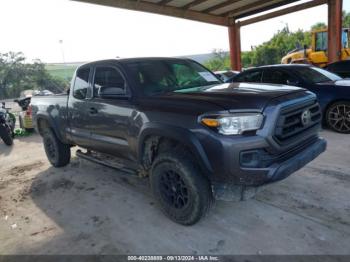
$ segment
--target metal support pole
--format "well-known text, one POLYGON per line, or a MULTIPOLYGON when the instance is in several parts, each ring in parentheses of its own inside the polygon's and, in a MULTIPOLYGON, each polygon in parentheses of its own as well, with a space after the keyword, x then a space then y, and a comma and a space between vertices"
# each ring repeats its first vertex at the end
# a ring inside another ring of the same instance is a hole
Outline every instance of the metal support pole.
POLYGON ((328 62, 330 63, 335 62, 340 60, 341 50, 342 25, 342 0, 328 0, 328 62))
POLYGON ((240 25, 237 23, 233 22, 233 24, 228 27, 229 40, 230 50, 230 54, 231 66, 232 70, 235 70, 240 71, 241 69, 241 52, 240 33, 240 25))

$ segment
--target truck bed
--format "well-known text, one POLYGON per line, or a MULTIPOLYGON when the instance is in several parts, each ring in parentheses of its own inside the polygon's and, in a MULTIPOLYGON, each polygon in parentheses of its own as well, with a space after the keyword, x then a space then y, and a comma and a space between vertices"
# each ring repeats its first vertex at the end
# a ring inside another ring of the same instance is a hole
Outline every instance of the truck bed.
POLYGON ((36 125, 37 123, 36 118, 39 116, 44 116, 56 130, 63 140, 67 139, 66 138, 66 133, 65 131, 67 127, 68 123, 68 117, 67 119, 68 113, 67 109, 68 95, 66 94, 58 94, 60 95, 40 96, 33 96, 31 100, 31 104, 33 109, 33 119, 34 127, 37 128, 36 125))

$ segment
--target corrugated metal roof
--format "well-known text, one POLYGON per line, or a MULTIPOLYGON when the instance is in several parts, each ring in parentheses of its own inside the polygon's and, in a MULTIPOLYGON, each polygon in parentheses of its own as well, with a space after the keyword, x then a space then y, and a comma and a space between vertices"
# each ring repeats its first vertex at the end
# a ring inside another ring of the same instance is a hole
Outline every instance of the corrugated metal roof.
POLYGON ((231 18, 237 19, 279 7, 296 2, 301 1, 302 0, 73 0, 77 1, 115 7, 154 13, 183 18, 220 25, 229 25, 231 18))

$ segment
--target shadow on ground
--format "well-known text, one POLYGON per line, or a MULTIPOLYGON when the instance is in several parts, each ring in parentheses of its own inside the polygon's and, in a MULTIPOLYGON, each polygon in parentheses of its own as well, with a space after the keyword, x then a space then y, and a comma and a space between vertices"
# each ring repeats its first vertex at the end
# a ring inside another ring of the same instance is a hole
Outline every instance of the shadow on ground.
MULTIPOLYGON (((22 192, 23 198, 29 199, 52 221, 51 225, 31 233, 30 237, 35 244, 18 247, 16 253, 24 254, 180 254, 340 254, 348 252, 349 244, 344 240, 349 238, 349 234, 331 226, 310 216, 299 207, 302 203, 288 201, 290 195, 283 190, 297 191, 294 196, 303 199, 302 195, 308 186, 298 188, 302 182, 300 175, 291 180, 283 181, 292 188, 287 189, 283 184, 275 184, 272 191, 268 190, 262 193, 257 199, 239 203, 225 202, 216 202, 209 215, 194 226, 186 227, 175 224, 163 215, 155 204, 151 195, 147 179, 134 178, 114 170, 81 160, 74 159, 70 165, 62 169, 49 168, 35 176, 31 184, 22 192), (281 195, 284 200, 280 203, 281 195), (291 186, 290 182, 298 186, 291 186)), ((319 190, 313 187, 309 190, 319 190)))

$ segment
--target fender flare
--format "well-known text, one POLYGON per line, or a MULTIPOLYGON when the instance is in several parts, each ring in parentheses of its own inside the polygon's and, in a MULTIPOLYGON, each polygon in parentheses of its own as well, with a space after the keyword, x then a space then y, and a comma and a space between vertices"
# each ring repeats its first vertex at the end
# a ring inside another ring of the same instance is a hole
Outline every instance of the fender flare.
POLYGON ((49 126, 52 130, 56 136, 60 141, 64 143, 65 141, 60 132, 58 132, 59 128, 58 126, 52 118, 48 114, 40 112, 38 112, 35 116, 35 120, 33 121, 35 124, 35 128, 38 133, 41 134, 39 128, 39 121, 42 120, 48 122, 49 126))
POLYGON ((150 136, 157 136, 171 139, 179 142, 187 146, 191 151, 194 155, 201 168, 206 175, 212 174, 213 170, 210 163, 208 158, 200 142, 192 132, 187 129, 176 126, 166 124, 158 123, 146 123, 141 130, 138 139, 138 144, 137 157, 140 164, 142 161, 142 154, 145 140, 150 136))

